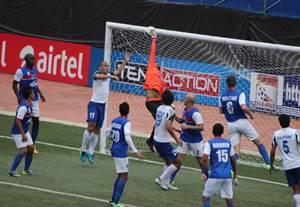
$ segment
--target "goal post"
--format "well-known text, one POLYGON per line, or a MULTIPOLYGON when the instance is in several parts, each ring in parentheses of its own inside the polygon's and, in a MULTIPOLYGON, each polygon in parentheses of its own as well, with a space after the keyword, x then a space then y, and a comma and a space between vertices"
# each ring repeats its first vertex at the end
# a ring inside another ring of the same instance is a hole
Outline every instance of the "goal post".
MULTIPOLYGON (((255 113, 255 119, 251 121, 259 133, 263 143, 270 149, 272 133, 279 128, 277 115, 283 113, 292 116, 292 126, 300 129, 300 123, 298 119, 300 115, 300 47, 257 42, 174 31, 156 28, 157 36, 156 62, 160 65, 167 88, 171 89, 174 93, 176 101, 176 114, 180 114, 183 108, 183 98, 188 93, 195 93, 197 106, 200 110, 203 116, 205 127, 204 136, 205 140, 211 137, 211 128, 214 123, 219 122, 227 126, 224 116, 218 112, 218 97, 226 88, 226 77, 233 75, 237 76, 238 90, 244 91, 250 107, 255 113)), ((129 117, 132 123, 132 129, 135 133, 134 140, 139 149, 148 150, 144 140, 151 132, 154 121, 145 106, 145 93, 143 88, 151 44, 151 37, 147 34, 148 27, 139 26, 109 22, 106 25, 104 60, 109 61, 111 73, 124 60, 124 52, 128 47, 132 52, 132 56, 122 73, 119 81, 112 81, 104 126, 101 135, 100 147, 101 153, 105 153, 109 148, 110 143, 106 138, 106 130, 112 118, 118 116, 118 105, 123 101, 127 101, 131 107, 129 117)), ((241 143, 242 154, 240 163, 256 166, 261 166, 263 162, 257 152, 256 146, 246 139, 242 138, 241 143)))

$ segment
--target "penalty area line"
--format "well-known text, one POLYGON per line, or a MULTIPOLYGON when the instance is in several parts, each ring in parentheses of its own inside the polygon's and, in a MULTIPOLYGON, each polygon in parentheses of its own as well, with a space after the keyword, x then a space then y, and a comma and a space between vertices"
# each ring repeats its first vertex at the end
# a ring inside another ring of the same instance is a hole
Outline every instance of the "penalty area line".
MULTIPOLYGON (((284 183, 278 182, 262 179, 251 177, 238 175, 238 178, 242 178, 240 179, 255 181, 263 183, 276 185, 286 187, 288 187, 288 185, 284 183)), ((39 144, 52 147, 71 150, 77 151, 81 151, 80 150, 79 148, 62 145, 61 145, 45 142, 38 141, 35 143, 39 144)), ((150 160, 141 160, 137 158, 131 157, 128 158, 131 160, 133 160, 147 163, 151 164, 160 165, 164 165, 164 163, 156 161, 150 160)), ((181 166, 182 169, 190 170, 193 171, 200 172, 200 169, 185 166, 181 166)), ((13 138, 9 136, 0 135, 0 138, 8 139, 12 140, 13 138)), ((107 156, 109 156, 108 155, 97 152, 94 153, 99 154, 107 156)))
MULTIPOLYGON (((10 186, 13 187, 27 189, 41 192, 58 195, 71 197, 76 198, 93 201, 104 203, 108 203, 108 200, 98 198, 87 196, 82 195, 78 194, 64 192, 47 189, 38 187, 31 186, 29 185, 25 185, 9 182, 4 181, 0 181, 0 185, 10 186)), ((139 207, 137 206, 136 206, 128 204, 122 204, 126 207, 139 207)))

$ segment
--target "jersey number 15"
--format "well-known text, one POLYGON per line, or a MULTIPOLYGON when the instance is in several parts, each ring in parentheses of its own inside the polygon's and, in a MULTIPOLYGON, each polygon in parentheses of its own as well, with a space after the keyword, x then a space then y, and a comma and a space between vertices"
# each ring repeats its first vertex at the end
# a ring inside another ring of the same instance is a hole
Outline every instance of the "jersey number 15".
POLYGON ((228 160, 228 154, 227 149, 221 149, 217 151, 216 152, 218 156, 218 162, 227 162, 228 160))

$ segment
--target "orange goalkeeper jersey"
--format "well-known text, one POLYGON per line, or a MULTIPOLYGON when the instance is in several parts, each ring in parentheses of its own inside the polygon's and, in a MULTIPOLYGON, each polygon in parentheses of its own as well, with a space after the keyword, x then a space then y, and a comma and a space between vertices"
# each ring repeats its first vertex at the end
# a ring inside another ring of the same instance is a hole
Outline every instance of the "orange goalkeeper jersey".
POLYGON ((147 90, 154 90, 161 94, 163 93, 165 88, 165 84, 163 80, 162 74, 158 67, 155 63, 156 42, 156 38, 152 38, 151 50, 150 53, 148 65, 146 75, 144 86, 144 89, 147 90))

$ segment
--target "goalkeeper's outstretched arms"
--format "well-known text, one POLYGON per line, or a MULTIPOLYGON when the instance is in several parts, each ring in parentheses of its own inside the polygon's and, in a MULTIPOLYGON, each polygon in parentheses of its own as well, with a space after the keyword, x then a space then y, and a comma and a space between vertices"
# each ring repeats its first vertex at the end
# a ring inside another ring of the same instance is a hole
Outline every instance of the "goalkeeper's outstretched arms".
POLYGON ((147 94, 146 97, 147 99, 160 98, 164 90, 164 83, 161 71, 160 70, 160 66, 159 66, 155 63, 156 53, 157 34, 154 28, 153 27, 149 27, 149 29, 148 34, 151 35, 152 39, 151 43, 151 47, 148 64, 145 81, 144 85, 144 89, 145 89, 147 94))

